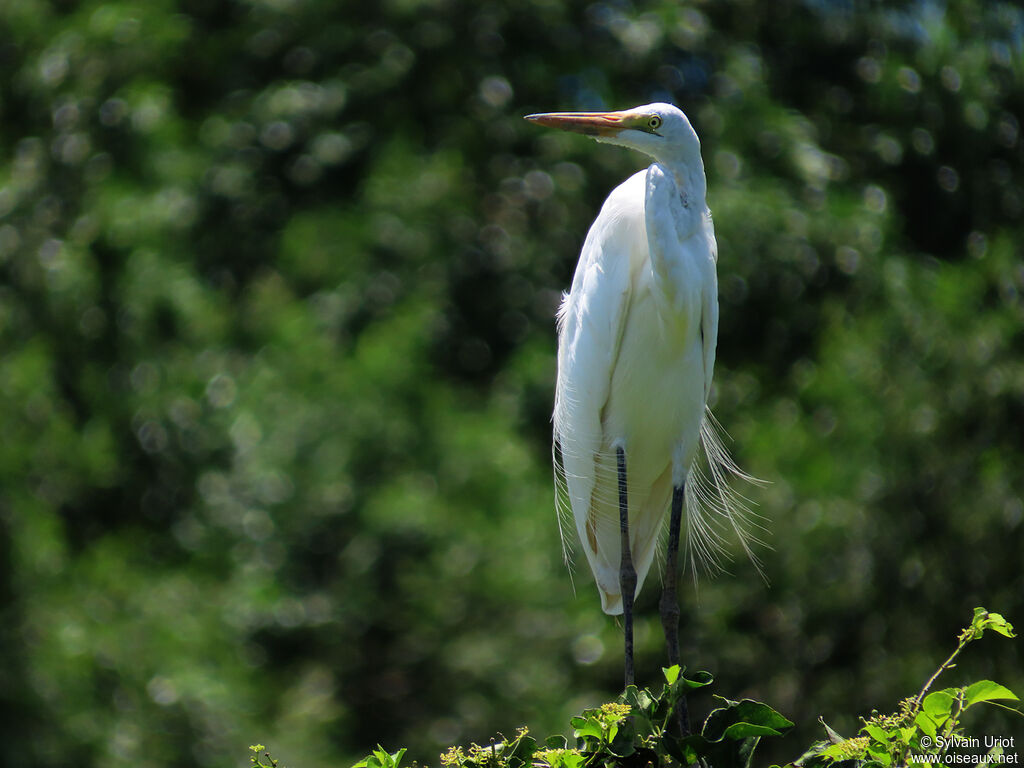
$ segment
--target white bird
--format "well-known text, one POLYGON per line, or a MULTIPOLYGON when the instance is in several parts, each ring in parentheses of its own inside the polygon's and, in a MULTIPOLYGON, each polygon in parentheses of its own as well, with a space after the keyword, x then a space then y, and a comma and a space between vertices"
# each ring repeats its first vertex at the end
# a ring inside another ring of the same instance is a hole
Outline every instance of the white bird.
POLYGON ((525 118, 538 124, 586 134, 601 142, 637 149, 653 158, 655 163, 626 180, 609 195, 586 237, 571 286, 558 311, 558 370, 553 421, 557 495, 560 506, 570 508, 579 538, 597 584, 604 612, 624 615, 627 686, 633 683, 632 604, 652 564, 666 509, 672 504, 661 610, 670 664, 679 663, 676 561, 684 500, 687 514, 686 537, 693 563, 716 564, 724 550, 719 522, 734 527, 748 556, 750 536, 741 497, 728 489, 726 472, 748 478, 732 463, 718 438, 707 406, 715 361, 719 316, 716 267, 717 251, 698 136, 683 111, 662 102, 618 112, 534 114, 525 118), (702 447, 708 461, 706 474, 696 460, 702 447))

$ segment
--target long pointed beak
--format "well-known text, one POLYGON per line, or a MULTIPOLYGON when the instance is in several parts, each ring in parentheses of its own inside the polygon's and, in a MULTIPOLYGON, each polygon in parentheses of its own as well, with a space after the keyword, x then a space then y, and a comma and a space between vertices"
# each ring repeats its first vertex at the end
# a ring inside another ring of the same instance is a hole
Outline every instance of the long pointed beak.
POLYGON ((524 119, 545 126, 580 133, 591 136, 613 136, 628 126, 626 122, 630 114, 626 112, 555 112, 526 115, 524 119))

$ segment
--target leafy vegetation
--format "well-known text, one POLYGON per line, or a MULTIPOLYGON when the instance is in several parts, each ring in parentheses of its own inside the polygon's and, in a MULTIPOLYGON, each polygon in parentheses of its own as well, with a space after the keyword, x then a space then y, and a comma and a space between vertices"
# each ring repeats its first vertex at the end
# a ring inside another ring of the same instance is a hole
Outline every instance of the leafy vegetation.
MULTIPOLYGON (((571 719, 573 747, 564 736, 554 735, 539 743, 522 727, 511 740, 500 735, 487 746, 452 747, 439 758, 445 768, 586 768, 628 766, 700 765, 710 768, 748 768, 754 764, 754 751, 763 736, 784 736, 794 724, 764 703, 749 700, 733 701, 716 696, 718 703, 697 731, 683 737, 676 718, 681 703, 688 694, 713 684, 709 673, 697 673, 691 681, 677 665, 664 670, 665 683, 659 695, 630 685, 617 701, 586 710, 571 719)), ((986 630, 1011 638, 1016 637, 1012 626, 1002 615, 976 607, 971 624, 960 632, 956 649, 931 676, 917 695, 901 702, 897 713, 867 717, 857 737, 843 738, 825 724, 827 739, 819 742, 786 768, 824 768, 840 761, 861 768, 884 768, 927 762, 926 756, 942 756, 971 742, 960 721, 967 709, 982 703, 1019 699, 1009 688, 988 680, 932 692, 931 688, 941 674, 954 666, 954 661, 969 643, 981 638, 986 630)), ((379 748, 352 768, 397 768, 406 750, 390 754, 379 748)), ((1024 710, 1011 710, 1024 720, 1024 710)))
MULTIPOLYGON (((676 717, 681 700, 690 692, 712 685, 709 673, 698 673, 693 680, 687 679, 678 665, 663 670, 665 682, 659 695, 630 685, 617 701, 585 710, 570 721, 575 746, 570 746, 565 736, 552 735, 539 744, 524 726, 511 739, 500 735, 485 746, 473 743, 467 748, 452 746, 440 756, 440 764, 448 768, 530 768, 535 765, 556 768, 587 768, 599 766, 693 765, 697 763, 725 768, 749 765, 756 745, 763 736, 783 736, 794 724, 765 704, 751 700, 731 701, 717 696, 718 704, 704 722, 699 732, 681 736, 676 717)), ((379 747, 352 768, 397 768, 406 750, 391 754, 379 747)), ((258 768, 271 768, 257 756, 251 759, 258 768)), ((250 748, 257 753, 265 748, 261 745, 250 748)), ((265 753, 267 761, 277 764, 265 753)))
MULTIPOLYGON (((786 738, 763 738, 758 760, 781 763, 820 736, 819 714, 842 734, 858 733, 857 713, 921 687, 953 631, 976 604, 1024 615, 1024 272, 1023 11, 1011 0, 881 3, 617 0, 19 0, 0 3, 0 682, 5 764, 40 766, 235 766, 255 734, 301 768, 351 765, 372 744, 404 744, 419 762, 518 722, 547 734, 620 692, 620 630, 599 611, 585 568, 567 577, 553 513, 550 450, 555 306, 600 202, 645 159, 580 137, 536 131, 521 115, 554 109, 623 108, 663 98, 684 107, 701 137, 720 252, 722 319, 713 403, 740 466, 771 483, 752 495, 774 534, 763 557, 770 588, 739 558, 732 574, 683 590, 682 657, 689 669, 708 669, 729 698, 765 701, 796 723, 786 738)), ((656 583, 637 603, 637 680, 662 680, 656 583)), ((965 674, 1024 690, 1024 658, 1017 642, 960 661, 965 674)), ((993 733, 1020 733, 1011 712, 986 712, 993 733)))
POLYGON ((467 750, 452 746, 440 759, 441 764, 450 768, 526 768, 539 765, 554 768, 581 768, 596 766, 694 764, 698 762, 723 767, 747 765, 760 737, 783 735, 793 724, 766 705, 749 700, 735 701, 720 699, 718 705, 708 716, 699 732, 681 737, 675 717, 681 698, 691 691, 711 685, 710 675, 700 674, 698 680, 687 680, 677 665, 664 671, 666 681, 659 695, 630 685, 617 701, 586 710, 571 719, 574 746, 570 747, 566 737, 558 735, 549 737, 541 744, 528 735, 528 729, 520 729, 514 739, 493 740, 488 748, 473 744, 467 750))
MULTIPOLYGON (((837 762, 850 761, 865 768, 881 768, 931 762, 927 756, 942 758, 951 752, 964 752, 963 745, 974 746, 961 723, 961 717, 969 708, 982 703, 1010 700, 1017 702, 1020 698, 1004 686, 989 680, 982 680, 959 687, 930 692, 932 686, 941 674, 955 666, 954 661, 969 643, 982 637, 986 629, 1011 638, 1016 637, 1012 625, 1001 616, 979 607, 975 611, 971 624, 960 632, 957 647, 928 680, 916 696, 903 700, 896 712, 888 715, 874 714, 865 720, 857 736, 844 739, 826 725, 828 740, 817 744, 793 765, 802 767, 827 766, 837 762)), ((989 752, 995 757, 1003 754, 1002 746, 997 744, 989 752)), ((1024 720, 1024 711, 1012 709, 1020 718, 1024 720)))

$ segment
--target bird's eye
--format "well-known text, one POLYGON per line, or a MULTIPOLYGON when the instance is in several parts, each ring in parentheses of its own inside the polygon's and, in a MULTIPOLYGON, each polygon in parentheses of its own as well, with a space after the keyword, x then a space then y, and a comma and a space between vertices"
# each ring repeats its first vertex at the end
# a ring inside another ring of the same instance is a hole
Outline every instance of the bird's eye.
POLYGON ((652 115, 648 120, 648 125, 651 130, 656 130, 660 127, 662 123, 662 119, 656 115, 652 115))

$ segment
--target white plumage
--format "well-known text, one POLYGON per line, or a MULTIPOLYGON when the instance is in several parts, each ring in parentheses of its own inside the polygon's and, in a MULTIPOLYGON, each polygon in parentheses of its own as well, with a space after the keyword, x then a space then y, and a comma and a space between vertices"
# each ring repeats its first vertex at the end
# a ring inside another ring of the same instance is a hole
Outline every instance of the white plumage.
POLYGON ((589 134, 599 140, 637 149, 655 158, 653 165, 627 179, 610 194, 586 237, 571 288, 559 310, 558 376, 554 412, 556 496, 565 513, 570 511, 582 546, 598 586, 604 612, 614 615, 624 612, 620 587, 621 545, 617 448, 623 449, 627 471, 630 546, 638 593, 653 561, 659 535, 674 488, 685 488, 686 539, 692 563, 716 564, 722 550, 721 521, 734 528, 750 554, 742 501, 727 488, 726 472, 744 476, 729 459, 715 433, 707 403, 713 375, 718 328, 717 251, 698 139, 684 113, 669 104, 653 104, 616 113, 558 113, 530 116, 535 122, 589 134), (707 459, 707 472, 696 465, 702 447, 707 459))

